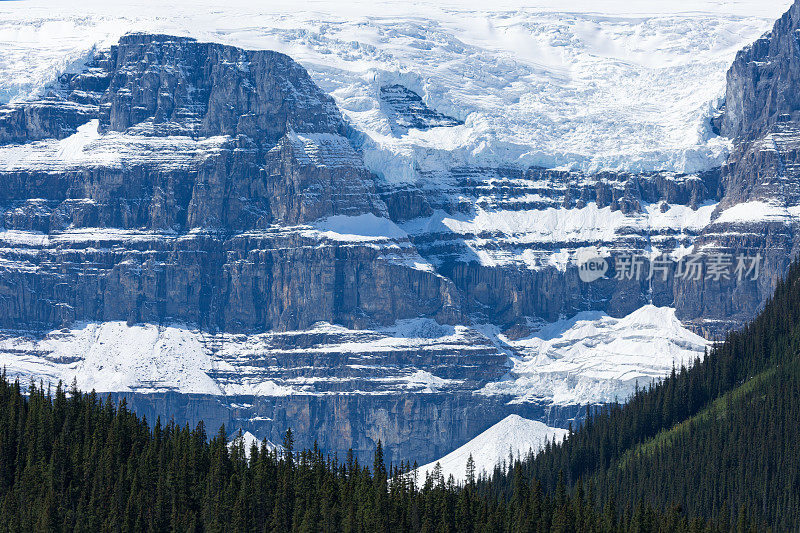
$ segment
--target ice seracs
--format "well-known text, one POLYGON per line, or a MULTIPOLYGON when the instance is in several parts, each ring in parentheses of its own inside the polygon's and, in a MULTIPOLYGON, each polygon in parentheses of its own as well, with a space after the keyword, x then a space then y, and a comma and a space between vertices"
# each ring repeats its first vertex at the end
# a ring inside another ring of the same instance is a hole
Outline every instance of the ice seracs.
POLYGON ((116 5, 89 0, 78 7, 41 2, 5 3, 0 14, 0 101, 18 100, 39 92, 60 73, 80 63, 94 47, 105 48, 127 31, 144 31, 190 36, 249 48, 274 49, 291 55, 308 69, 317 83, 333 96, 351 122, 368 135, 364 145, 368 166, 389 180, 406 179, 416 166, 429 170, 461 164, 507 164, 557 166, 572 168, 693 171, 720 165, 729 149, 726 142, 713 135, 707 122, 723 94, 726 71, 736 51, 759 36, 790 3, 785 0, 728 4, 706 2, 688 7, 671 3, 619 2, 572 5, 567 13, 559 2, 541 2, 534 7, 516 0, 493 6, 450 3, 416 6, 413 15, 399 3, 317 2, 309 9, 244 1, 231 4, 222 12, 215 3, 177 2, 165 11, 160 3, 145 1, 116 5), (412 128, 406 133, 391 130, 393 120, 381 106, 381 88, 396 86, 416 92, 426 106, 455 119, 423 132, 412 128))

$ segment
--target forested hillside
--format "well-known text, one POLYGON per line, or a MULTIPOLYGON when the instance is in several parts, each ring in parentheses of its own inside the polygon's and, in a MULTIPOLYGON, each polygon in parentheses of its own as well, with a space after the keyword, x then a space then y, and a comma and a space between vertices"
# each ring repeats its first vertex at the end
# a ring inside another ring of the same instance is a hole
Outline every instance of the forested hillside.
MULTIPOLYGON (((637 392, 626 405, 614 405, 588 414, 586 423, 561 444, 551 446, 522 466, 526 477, 540 480, 547 491, 554 491, 561 472, 572 491, 589 481, 598 488, 601 502, 615 501, 618 506, 634 506, 643 501, 665 511, 678 506, 691 515, 704 517, 720 524, 732 524, 746 516, 763 525, 768 524, 783 530, 800 525, 800 443, 800 363, 797 356, 800 345, 800 266, 795 262, 786 278, 778 286, 762 313, 747 327, 730 335, 690 368, 676 369, 667 379, 637 392)), ((509 495, 513 490, 513 480, 506 476, 497 476, 492 485, 496 495, 509 495)))
POLYGON ((96 395, 56 389, 52 395, 41 389, 32 389, 27 397, 3 376, 0 390, 0 531, 304 531, 378 531, 470 532, 523 531, 669 531, 702 530, 702 525, 675 510, 663 515, 641 505, 629 513, 613 504, 597 507, 595 492, 568 494, 563 483, 546 495, 537 482, 524 479, 519 461, 513 468, 513 485, 508 498, 495 499, 490 485, 471 480, 462 488, 440 477, 428 478, 419 489, 407 465, 386 468, 379 444, 372 469, 359 464, 351 455, 340 462, 317 449, 293 452, 291 432, 287 432, 283 453, 253 446, 247 452, 242 445, 230 447, 223 428, 209 441, 202 425, 194 428, 155 424, 154 429, 124 406, 100 401, 96 395))
POLYGON ((36 386, 24 392, 18 383, 0 379, 0 527, 4 531, 469 531, 646 531, 791 529, 800 524, 800 447, 797 442, 800 410, 800 265, 796 263, 755 322, 733 334, 690 368, 676 369, 666 380, 638 391, 628 404, 611 406, 589 414, 587 422, 560 444, 549 445, 537 457, 498 468, 490 478, 469 479, 463 487, 438 475, 423 480, 415 479, 411 464, 385 465, 380 444, 369 468, 352 457, 329 456, 317 448, 294 452, 291 431, 287 432, 283 452, 261 447, 230 446, 223 427, 209 440, 202 424, 194 428, 157 422, 153 427, 121 404, 59 386, 53 392, 36 386))

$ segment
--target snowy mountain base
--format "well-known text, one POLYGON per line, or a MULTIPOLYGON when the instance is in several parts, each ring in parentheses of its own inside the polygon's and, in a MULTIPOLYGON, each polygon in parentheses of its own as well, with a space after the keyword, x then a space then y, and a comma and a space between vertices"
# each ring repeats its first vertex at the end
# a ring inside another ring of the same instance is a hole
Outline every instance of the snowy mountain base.
MULTIPOLYGON (((506 415, 535 405, 563 413, 578 405, 624 400, 635 388, 701 356, 707 343, 679 322, 674 312, 695 326, 709 320, 730 325, 747 318, 750 309, 730 311, 728 293, 679 286, 578 285, 573 258, 581 248, 681 257, 691 251, 752 244, 750 236, 783 234, 742 224, 755 218, 766 224, 795 224, 798 208, 760 196, 723 198, 724 162, 732 145, 711 127, 721 103, 726 71, 735 52, 762 32, 787 3, 647 3, 573 4, 570 14, 556 3, 525 6, 513 0, 491 6, 427 5, 410 14, 401 4, 320 2, 290 6, 243 2, 178 2, 166 14, 162 4, 138 0, 119 6, 90 0, 79 6, 27 1, 0 6, 0 95, 2 127, 3 225, 0 235, 4 327, 43 329, 0 332, 0 364, 21 381, 60 381, 155 402, 171 417, 179 396, 193 394, 188 418, 216 411, 258 434, 256 416, 269 420, 272 441, 290 424, 331 436, 331 449, 371 449, 379 439, 440 454, 506 415), (291 121, 265 111, 288 102, 291 121), (254 50, 277 49, 302 63, 309 75, 288 57, 254 50), (292 88, 266 97, 257 87, 292 88), (134 30, 167 35, 127 35, 110 51, 121 35, 134 30), (165 83, 158 91, 141 91, 157 78, 165 83), (192 35, 209 45, 169 35, 192 35)), ((756 307, 781 268, 775 265, 766 283, 734 292, 756 307)), ((786 249, 766 240, 762 249, 786 249)))

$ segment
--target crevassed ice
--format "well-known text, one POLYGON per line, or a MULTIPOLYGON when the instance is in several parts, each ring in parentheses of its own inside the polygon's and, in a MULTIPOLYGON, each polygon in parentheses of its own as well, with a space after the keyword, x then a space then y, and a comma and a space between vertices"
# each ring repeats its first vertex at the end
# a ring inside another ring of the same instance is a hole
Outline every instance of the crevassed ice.
POLYGON ((38 1, 3 3, 0 12, 0 102, 25 98, 40 91, 62 71, 78 68, 94 47, 110 46, 121 34, 132 30, 179 34, 251 48, 268 48, 287 53, 306 67, 319 85, 334 97, 350 121, 362 132, 366 163, 375 172, 389 180, 413 179, 420 170, 440 170, 457 164, 536 165, 594 170, 607 169, 696 171, 720 164, 728 151, 728 142, 713 135, 708 120, 724 93, 725 73, 737 51, 763 33, 790 4, 788 0, 724 2, 575 2, 565 14, 562 4, 549 0, 532 5, 512 0, 486 5, 479 2, 423 4, 325 0, 295 5, 245 1, 231 2, 221 11, 216 3, 179 1, 167 7, 153 1, 132 1, 123 6, 89 0, 77 5, 59 5, 38 1), (379 102, 380 86, 398 82, 419 93, 431 108, 466 121, 464 125, 394 135, 379 102))

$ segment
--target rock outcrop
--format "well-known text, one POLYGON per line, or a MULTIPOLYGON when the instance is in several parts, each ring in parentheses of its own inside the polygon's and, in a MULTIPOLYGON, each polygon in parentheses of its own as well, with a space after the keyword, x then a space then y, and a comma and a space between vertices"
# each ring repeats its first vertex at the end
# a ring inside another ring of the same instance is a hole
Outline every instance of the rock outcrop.
POLYGON ((449 127, 464 124, 460 120, 443 114, 428 107, 417 93, 399 84, 394 84, 380 87, 380 100, 386 115, 390 120, 395 133, 401 133, 406 132, 410 129, 426 130, 436 127, 449 127))
MULTIPOLYGON (((507 356, 476 331, 408 340, 381 329, 410 321, 443 325, 466 322, 461 292, 420 256, 404 231, 392 222, 361 157, 348 140, 349 130, 333 102, 290 57, 270 51, 251 51, 171 36, 134 34, 123 37, 117 46, 98 54, 84 72, 66 75, 40 100, 0 107, 0 327, 5 328, 3 354, 22 378, 66 378, 65 372, 102 391, 130 391, 132 405, 153 406, 147 413, 189 421, 243 423, 242 405, 250 405, 250 424, 260 434, 280 435, 290 425, 298 431, 299 443, 308 444, 322 432, 332 435, 324 444, 342 452, 352 445, 367 455, 382 431, 369 427, 375 417, 397 416, 406 429, 385 437, 398 460, 401 444, 426 433, 425 423, 416 427, 426 397, 440 395, 438 403, 456 419, 465 416, 475 389, 505 373, 507 356), (175 324, 186 324, 145 349, 165 351, 158 369, 159 354, 118 346, 110 351, 100 346, 113 330, 128 336, 175 324), (187 384, 181 376, 189 349, 200 373, 211 377, 187 384), (365 331, 363 335, 320 333, 318 323, 365 331), (416 408, 400 408, 409 393, 420 393, 416 408), (387 408, 364 407, 372 398, 386 398, 387 408), (110 367, 115 379, 99 383, 110 367), (158 403, 162 390, 172 401, 158 403), (32 356, 37 369, 25 365, 32 356)), ((468 438, 480 418, 426 437, 438 454, 451 438, 468 438)))
POLYGON ((800 43, 797 32, 800 15, 800 6, 795 2, 791 7, 775 24, 772 30, 738 53, 727 74, 727 81, 724 112, 721 123, 721 134, 731 138, 752 138, 762 135, 779 122, 800 120, 800 97, 796 89, 800 79, 800 43))
POLYGON ((713 333, 739 326, 756 315, 800 249, 800 209, 800 161, 797 156, 800 145, 800 56, 800 4, 796 3, 775 23, 772 30, 738 53, 727 74, 725 106, 720 121, 720 132, 732 139, 733 149, 720 174, 721 196, 710 223, 698 237, 694 249, 729 254, 734 257, 740 254, 762 257, 758 280, 742 283, 731 280, 711 284, 706 280, 683 282, 676 289, 677 304, 681 317, 697 325, 700 330, 713 333))

